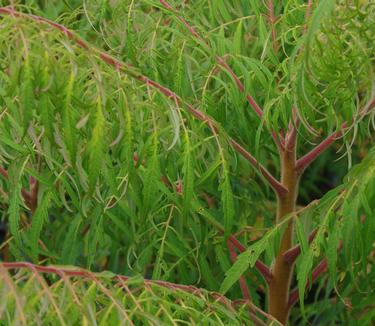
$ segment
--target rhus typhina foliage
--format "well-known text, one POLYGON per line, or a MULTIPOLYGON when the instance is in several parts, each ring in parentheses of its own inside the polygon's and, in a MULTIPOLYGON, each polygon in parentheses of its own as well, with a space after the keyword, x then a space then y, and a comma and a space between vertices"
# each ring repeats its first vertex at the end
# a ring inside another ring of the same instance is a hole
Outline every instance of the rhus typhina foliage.
MULTIPOLYGON (((1 248, 2 260, 78 266, 94 271, 108 270, 127 276, 141 275, 152 280, 173 282, 172 289, 188 290, 178 284, 195 285, 218 293, 213 298, 230 299, 237 304, 222 305, 223 313, 212 315, 206 324, 281 323, 353 323, 370 324, 374 317, 374 241, 375 223, 374 76, 375 6, 369 1, 167 1, 146 0, 142 1, 92 1, 65 3, 44 2, 6 3, 1 7, 0 56, 0 107, 1 211, 8 233, 1 248)), ((119 287, 112 273, 105 285, 90 276, 96 291, 88 289, 92 307, 83 314, 104 323, 198 323, 211 301, 181 301, 180 295, 161 297, 160 292, 127 291, 127 285, 119 287), (168 302, 156 319, 138 319, 137 313, 154 314, 156 308, 138 304, 143 295, 168 302)), ((81 299, 81 281, 69 283, 69 276, 85 278, 89 272, 68 275, 63 267, 41 270, 41 265, 3 265, 2 279, 8 290, 28 293, 7 300, 8 321, 12 322, 20 309, 28 307, 42 289, 50 294, 47 301, 53 312, 37 314, 41 308, 32 304, 30 315, 59 323, 79 312, 72 305, 81 299), (64 309, 53 300, 61 286, 72 293, 64 309), (30 288, 27 277, 37 277, 43 288, 30 288), (27 274, 8 274, 8 268, 27 274)))

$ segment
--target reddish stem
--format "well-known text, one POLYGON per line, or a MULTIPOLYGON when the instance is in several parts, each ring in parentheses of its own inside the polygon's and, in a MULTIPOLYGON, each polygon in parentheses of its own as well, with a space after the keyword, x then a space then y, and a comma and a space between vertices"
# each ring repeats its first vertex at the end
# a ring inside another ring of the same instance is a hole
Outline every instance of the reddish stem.
MULTIPOLYGON (((250 301, 251 301, 250 293, 248 287, 246 283, 246 281, 242 275, 239 280, 239 282, 241 290, 243 297, 243 299, 250 301)), ((237 259, 237 255, 235 251, 235 247, 233 243, 232 243, 229 238, 227 241, 227 244, 232 262, 233 263, 235 263, 237 259)))
MULTIPOLYGON (((260 274, 264 277, 264 278, 268 283, 272 278, 273 276, 271 272, 267 266, 263 262, 258 259, 255 264, 256 269, 258 270, 260 274)), ((229 235, 228 239, 241 253, 245 251, 246 251, 246 249, 244 245, 233 235, 229 235)))
MULTIPOLYGON (((188 24, 188 23, 184 18, 179 15, 176 15, 177 19, 183 24, 194 37, 202 41, 203 42, 205 42, 201 37, 195 30, 192 26, 188 24)), ((176 12, 167 2, 163 0, 159 0, 163 7, 164 7, 170 11, 172 12, 176 12)))
POLYGON ((275 52, 276 54, 278 50, 278 46, 276 38, 277 38, 275 24, 276 20, 274 12, 274 9, 273 0, 268 0, 267 8, 268 10, 268 18, 271 25, 272 31, 272 44, 275 52))
POLYGON ((0 166, 0 174, 6 179, 8 179, 8 173, 4 168, 0 166))
MULTIPOLYGON (((308 291, 310 287, 310 284, 314 283, 319 277, 327 271, 328 266, 327 259, 323 259, 316 267, 313 271, 312 273, 311 282, 308 280, 305 287, 306 291, 308 291)), ((294 289, 290 294, 289 299, 289 304, 288 302, 289 309, 292 308, 299 298, 299 294, 298 289, 294 289)))
MULTIPOLYGON (((296 167, 296 171, 301 175, 305 169, 320 155, 327 149, 328 149, 331 144, 342 136, 345 131, 350 127, 345 121, 341 126, 339 130, 331 134, 324 139, 321 143, 316 146, 309 152, 299 159, 297 160, 296 167)), ((375 97, 372 97, 363 109, 359 110, 358 115, 359 119, 363 119, 367 115, 375 108, 375 97)), ((354 124, 355 120, 354 118, 352 122, 354 124)))
MULTIPOLYGON (((219 65, 223 67, 231 76, 232 77, 241 93, 245 93, 245 88, 239 78, 229 66, 221 57, 217 56, 216 59, 219 65)), ((263 112, 252 96, 247 94, 246 98, 248 102, 253 109, 257 116, 258 116, 261 120, 263 116, 263 112)))
POLYGON ((258 169, 268 182, 276 192, 278 195, 282 196, 288 193, 288 189, 273 177, 257 160, 239 144, 234 140, 230 138, 230 142, 235 150, 239 153, 246 159, 255 167, 258 169))
POLYGON ((305 169, 320 155, 326 150, 327 150, 332 143, 342 136, 343 132, 345 131, 347 127, 347 123, 343 123, 340 129, 340 130, 337 131, 331 134, 319 144, 315 147, 309 152, 302 157, 297 160, 295 170, 300 174, 302 174, 305 169))
POLYGON ((307 9, 306 8, 305 19, 305 24, 304 29, 305 33, 307 31, 308 23, 308 22, 310 18, 313 4, 313 0, 308 0, 307 9))
MULTIPOLYGON (((283 254, 284 258, 285 261, 290 264, 293 264, 301 252, 301 246, 299 245, 297 245, 291 248, 283 254)), ((317 229, 314 229, 310 234, 308 238, 308 243, 310 244, 313 240, 315 237, 317 233, 317 229)))

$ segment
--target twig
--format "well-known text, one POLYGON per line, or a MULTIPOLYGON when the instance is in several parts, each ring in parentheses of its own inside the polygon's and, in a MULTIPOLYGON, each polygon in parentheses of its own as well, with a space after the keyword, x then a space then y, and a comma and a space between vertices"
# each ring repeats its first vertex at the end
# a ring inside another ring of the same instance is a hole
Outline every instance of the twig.
MULTIPOLYGON (((244 277, 242 276, 241 275, 239 281, 242 294, 244 299, 248 301, 251 301, 251 298, 249 290, 244 277)), ((231 240, 229 238, 227 241, 228 250, 229 248, 230 257, 232 261, 232 263, 235 263, 237 259, 237 255, 235 251, 235 247, 231 240)))
MULTIPOLYGON (((311 283, 310 282, 310 278, 307 282, 305 288, 307 292, 310 288, 310 284, 313 284, 318 278, 328 270, 328 262, 326 258, 324 258, 315 268, 312 273, 311 279, 311 283)), ((293 305, 297 302, 299 298, 298 289, 294 289, 290 294, 288 304, 289 309, 293 307, 293 305)), ((343 244, 343 240, 340 240, 337 249, 338 253, 342 248, 343 244)))
MULTIPOLYGON (((301 252, 301 246, 299 245, 297 245, 291 248, 283 254, 284 258, 285 261, 290 264, 293 264, 301 252)), ((314 229, 310 234, 308 238, 308 243, 310 244, 314 239, 317 233, 317 229, 314 229)))
POLYGON ((298 173, 302 174, 305 169, 319 156, 326 150, 329 148, 332 143, 342 136, 343 132, 347 129, 347 124, 343 123, 340 129, 326 137, 323 141, 316 146, 309 152, 302 157, 297 160, 295 168, 298 173))
POLYGON ((310 18, 313 4, 313 0, 308 0, 307 8, 305 14, 305 19, 304 32, 308 31, 307 30, 308 24, 308 22, 310 18))
MULTIPOLYGON (((347 130, 357 121, 353 118, 352 125, 348 125, 345 121, 341 126, 340 129, 326 137, 322 142, 317 145, 309 152, 299 159, 297 160, 295 169, 298 173, 302 174, 305 169, 320 155, 327 149, 329 148, 331 144, 342 136, 346 130, 347 130)), ((367 115, 375 108, 375 96, 369 100, 369 101, 364 107, 363 109, 359 110, 358 115, 359 119, 363 119, 367 115)))
MULTIPOLYGON (((313 271, 312 274, 311 280, 311 284, 315 282, 319 277, 327 271, 328 264, 327 259, 323 259, 316 267, 313 271)), ((299 298, 299 294, 298 289, 295 289, 290 293, 288 305, 289 309, 292 308, 299 298)), ((307 291, 308 290, 310 286, 310 280, 308 280, 305 287, 307 291)))
MULTIPOLYGON (((260 274, 264 277, 264 278, 268 283, 273 277, 273 276, 269 268, 263 262, 258 259, 255 264, 256 269, 258 270, 260 274)), ((233 235, 229 235, 228 240, 230 240, 235 247, 242 253, 242 252, 246 251, 246 249, 244 245, 233 235)))
POLYGON ((275 24, 276 20, 274 12, 274 9, 273 0, 268 0, 267 8, 268 10, 268 18, 271 25, 272 32, 272 44, 275 52, 276 54, 278 50, 278 46, 276 38, 277 38, 275 24))

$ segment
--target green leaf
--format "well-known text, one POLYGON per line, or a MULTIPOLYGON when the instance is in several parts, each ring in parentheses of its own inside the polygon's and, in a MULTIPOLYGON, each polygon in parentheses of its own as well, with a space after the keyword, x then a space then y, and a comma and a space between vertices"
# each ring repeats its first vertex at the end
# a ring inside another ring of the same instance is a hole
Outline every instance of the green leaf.
POLYGON ((78 242, 78 233, 80 226, 82 222, 82 217, 78 216, 71 221, 66 235, 63 243, 61 255, 61 259, 62 263, 67 264, 74 264, 77 256, 78 256, 79 252, 78 253, 80 242, 79 240, 78 242))
POLYGON ((42 196, 42 200, 39 202, 36 210, 32 217, 30 233, 30 237, 29 242, 30 240, 31 255, 34 261, 38 263, 38 255, 39 251, 38 248, 38 244, 43 227, 44 223, 48 220, 48 210, 50 205, 52 195, 51 191, 47 190, 42 196))
POLYGON ((157 191, 157 185, 159 181, 159 168, 158 149, 158 145, 157 134, 155 131, 152 137, 151 153, 150 160, 147 164, 147 169, 145 173, 143 185, 143 213, 145 217, 151 208, 155 203, 157 191))
POLYGON ((247 269, 249 268, 250 264, 251 255, 253 254, 251 250, 246 250, 246 251, 242 253, 238 256, 236 261, 233 265, 225 274, 225 278, 220 287, 220 291, 223 295, 224 294, 232 287, 234 283, 238 281, 240 277, 244 274, 247 269))
POLYGON ((188 134, 185 133, 184 141, 183 166, 183 213, 186 218, 189 212, 194 193, 194 162, 192 156, 193 155, 188 134))
POLYGON ((304 255, 300 256, 299 260, 300 264, 298 265, 297 274, 298 290, 301 309, 301 311, 303 315, 305 314, 304 301, 305 290, 307 282, 311 277, 311 270, 313 265, 313 261, 314 255, 312 250, 308 250, 304 255))
POLYGON ((33 74, 30 62, 29 55, 26 55, 24 65, 24 79, 21 88, 21 106, 22 110, 23 122, 24 132, 26 132, 30 123, 32 118, 35 105, 34 92, 33 78, 33 74))
POLYGON ((224 229, 225 237, 227 237, 231 232, 234 222, 234 218, 235 212, 234 207, 234 203, 232 190, 229 177, 226 173, 224 179, 222 183, 219 188, 221 192, 221 199, 223 208, 224 218, 224 229))
POLYGON ((66 88, 65 101, 63 109, 62 116, 63 117, 62 122, 63 126, 62 126, 64 141, 66 147, 70 156, 70 160, 71 160, 70 164, 74 165, 76 158, 76 140, 75 125, 73 117, 72 96, 73 96, 74 86, 76 75, 75 69, 73 66, 66 88))
POLYGON ((242 19, 238 24, 235 32, 233 42, 233 46, 232 50, 234 55, 237 55, 241 53, 242 41, 243 36, 242 31, 242 19))
POLYGON ((105 119, 103 113, 102 103, 102 99, 98 96, 95 118, 95 124, 92 133, 91 139, 88 148, 89 153, 88 172, 89 188, 93 191, 101 171, 102 167, 104 163, 103 161, 105 158, 105 119))

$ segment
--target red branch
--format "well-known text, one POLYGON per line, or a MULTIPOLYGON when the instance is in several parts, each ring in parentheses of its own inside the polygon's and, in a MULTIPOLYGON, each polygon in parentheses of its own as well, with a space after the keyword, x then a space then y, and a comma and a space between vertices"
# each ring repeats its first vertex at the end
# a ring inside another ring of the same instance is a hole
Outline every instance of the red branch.
MULTIPOLYGON (((310 280, 308 280, 305 287, 307 291, 310 287, 310 283, 311 284, 315 282, 319 277, 327 271, 328 264, 327 259, 323 259, 316 267, 312 272, 311 283, 310 282, 310 280)), ((299 297, 298 289, 294 289, 290 294, 289 299, 289 301, 288 305, 289 309, 294 306, 294 304, 298 301, 299 297)))
POLYGON ((281 196, 285 195, 288 191, 288 189, 286 188, 270 174, 268 170, 263 167, 249 152, 245 150, 242 146, 232 139, 230 139, 230 142, 235 150, 239 153, 246 159, 255 167, 257 168, 269 183, 276 192, 278 194, 281 196))
MULTIPOLYGON (((182 17, 178 15, 176 15, 177 19, 183 24, 194 37, 204 42, 205 42, 201 37, 195 30, 192 26, 188 24, 186 20, 182 17)), ((160 2, 164 8, 165 8, 172 12, 176 12, 175 11, 166 1, 163 0, 160 0, 160 2)))
MULTIPOLYGON (((283 254, 284 258, 285 261, 290 264, 293 264, 301 252, 301 247, 300 245, 296 245, 288 250, 283 254)), ((315 237, 317 233, 317 229, 314 229, 310 234, 308 238, 308 243, 310 244, 313 240, 315 237)))
POLYGON ((278 46, 276 38, 277 38, 275 24, 276 20, 274 12, 273 0, 268 0, 267 8, 268 10, 268 18, 271 25, 272 31, 272 44, 275 52, 276 54, 278 50, 278 46))
MULTIPOLYGON (((263 262, 258 259, 255 264, 256 269, 258 270, 260 274, 264 277, 264 278, 268 283, 273 277, 273 276, 270 270, 263 262)), ((233 235, 229 235, 228 239, 241 253, 245 251, 246 251, 246 249, 244 245, 233 235)))
MULTIPOLYGON (((305 289, 306 289, 306 293, 309 289, 311 284, 313 283, 323 274, 328 271, 328 262, 326 258, 324 258, 315 268, 312 273, 311 282, 310 284, 310 279, 307 281, 305 289)), ((299 298, 298 289, 294 289, 290 294, 289 299, 289 301, 288 305, 289 309, 297 302, 299 298)), ((342 248, 343 244, 343 240, 340 240, 338 244, 337 251, 339 252, 342 248)))
MULTIPOLYGON (((241 93, 245 93, 245 88, 239 78, 229 66, 221 57, 217 56, 216 55, 216 59, 219 65, 223 67, 231 76, 232 77, 241 93)), ((261 118, 263 117, 263 112, 252 96, 247 94, 246 98, 248 102, 255 112, 258 117, 261 118)))
MULTIPOLYGON (((339 130, 331 134, 319 144, 315 147, 309 152, 299 159, 297 160, 295 168, 297 172, 301 174, 313 161, 327 149, 328 149, 331 144, 342 136, 344 132, 352 126, 348 126, 345 121, 341 126, 339 130)), ((375 97, 372 97, 363 109, 359 110, 358 115, 358 119, 362 119, 372 111, 375 107, 375 97)), ((354 125, 355 120, 354 118, 352 122, 354 125)))
POLYGON ((319 144, 315 147, 309 152, 302 157, 297 160, 295 168, 297 172, 301 174, 313 161, 327 149, 328 149, 331 144, 339 138, 340 138, 347 127, 347 123, 343 123, 340 129, 340 130, 337 131, 331 134, 319 144))
POLYGON ((300 124, 300 120, 297 114, 297 110, 294 106, 292 109, 292 119, 290 120, 287 132, 284 138, 283 139, 283 143, 282 145, 285 150, 290 151, 294 149, 296 145, 297 139, 297 129, 299 128, 300 124))
POLYGON ((304 29, 305 33, 307 31, 308 23, 308 22, 310 18, 313 4, 313 0, 308 0, 307 8, 305 14, 305 24, 304 29))
MULTIPOLYGON (((239 280, 241 290, 243 297, 244 301, 245 300, 251 301, 251 298, 249 290, 244 277, 242 275, 239 280)), ((232 262, 233 263, 235 263, 237 259, 237 255, 235 251, 235 247, 233 243, 232 243, 229 238, 227 241, 227 244, 232 262)))
MULTIPOLYGON (((131 76, 136 78, 143 83, 157 89, 166 96, 174 101, 177 105, 182 105, 183 101, 176 93, 145 76, 133 74, 127 70, 131 67, 105 53, 94 48, 89 47, 86 42, 79 38, 71 31, 64 26, 39 16, 25 14, 17 11, 9 7, 0 7, 0 13, 18 17, 27 17, 51 26, 57 29, 83 49, 92 51, 98 54, 98 55, 103 62, 114 67, 118 70, 123 69, 123 71, 131 76)), ((276 192, 277 194, 282 195, 286 193, 287 189, 279 182, 247 151, 236 142, 236 141, 229 137, 229 141, 233 145, 234 149, 248 161, 257 169, 258 169, 276 192)), ((187 105, 189 111, 198 119, 206 123, 209 122, 214 123, 213 119, 202 112, 196 109, 192 105, 187 105)))

